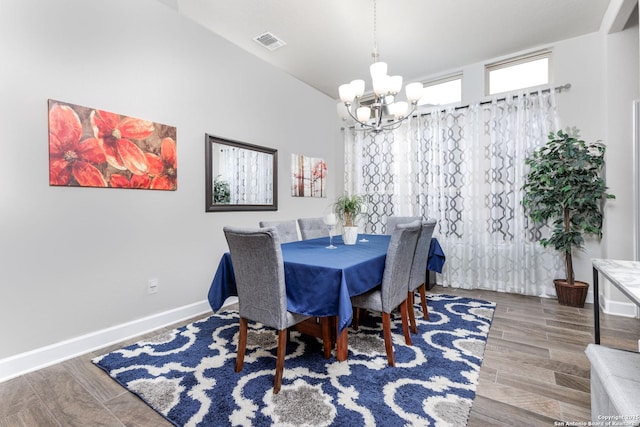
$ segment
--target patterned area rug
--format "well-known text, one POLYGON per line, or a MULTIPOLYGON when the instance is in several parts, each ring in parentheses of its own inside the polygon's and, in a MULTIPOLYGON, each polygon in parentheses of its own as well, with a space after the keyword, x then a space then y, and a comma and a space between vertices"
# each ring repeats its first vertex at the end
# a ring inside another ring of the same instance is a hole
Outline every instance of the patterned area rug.
POLYGON ((473 402, 487 337, 495 307, 494 303, 472 299, 438 294, 429 296, 429 321, 423 319, 419 303, 415 306, 419 333, 412 336, 413 346, 405 346, 398 315, 393 318, 396 368, 388 368, 379 318, 371 314, 362 322, 358 332, 349 329, 349 356, 346 362, 323 358, 321 341, 292 331, 288 346, 281 392, 276 395, 272 393, 276 348, 275 332, 250 322, 244 367, 241 373, 234 373, 239 315, 234 311, 223 312, 156 337, 95 358, 93 362, 171 422, 179 426, 221 426, 225 425, 256 426, 394 426, 398 425, 429 426, 465 426, 473 402))

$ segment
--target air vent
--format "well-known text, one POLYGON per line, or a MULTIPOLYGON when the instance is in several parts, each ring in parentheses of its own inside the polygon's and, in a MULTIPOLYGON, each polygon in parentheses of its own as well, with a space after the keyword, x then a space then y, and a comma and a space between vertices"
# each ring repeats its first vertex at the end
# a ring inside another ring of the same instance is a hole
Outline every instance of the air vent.
POLYGON ((271 32, 266 32, 259 35, 252 39, 266 48, 272 51, 277 49, 286 45, 286 42, 280 39, 271 32))

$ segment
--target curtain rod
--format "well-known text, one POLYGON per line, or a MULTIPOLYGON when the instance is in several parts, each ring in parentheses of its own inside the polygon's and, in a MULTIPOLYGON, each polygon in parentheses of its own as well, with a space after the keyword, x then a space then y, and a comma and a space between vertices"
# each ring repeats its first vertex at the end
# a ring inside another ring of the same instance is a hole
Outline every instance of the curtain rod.
MULTIPOLYGON (((566 84, 558 86, 554 88, 552 88, 561 93, 563 90, 567 90, 571 88, 571 83, 566 83, 566 84)), ((532 91, 525 94, 528 96, 537 94, 538 92, 543 93, 548 93, 552 90, 550 88, 540 90, 536 91, 532 91)), ((479 101, 479 105, 491 104, 494 100, 479 101)), ((467 108, 471 105, 467 103, 467 105, 455 107, 455 110, 467 108)), ((507 99, 506 96, 501 98, 495 99, 495 101, 504 101, 507 99)))
MULTIPOLYGON (((554 90, 558 91, 558 93, 571 88, 571 83, 566 83, 566 84, 555 87, 554 90)), ((551 91, 551 88, 546 88, 541 90, 533 91, 526 93, 527 96, 534 95, 538 93, 547 93, 551 91)), ((425 112, 423 113, 417 113, 411 117, 414 118, 425 115, 430 115, 432 112, 425 112)), ((453 109, 458 110, 462 109, 469 108, 470 104, 458 106, 453 109)), ((479 101, 479 105, 491 104, 494 100, 479 101)), ((507 100, 506 96, 501 98, 495 99, 495 101, 501 102, 507 100)), ((355 129, 355 125, 351 125, 348 129, 355 129)), ((345 130, 345 127, 341 127, 341 130, 345 130)), ((446 109, 442 109, 439 111, 446 111, 446 109)))

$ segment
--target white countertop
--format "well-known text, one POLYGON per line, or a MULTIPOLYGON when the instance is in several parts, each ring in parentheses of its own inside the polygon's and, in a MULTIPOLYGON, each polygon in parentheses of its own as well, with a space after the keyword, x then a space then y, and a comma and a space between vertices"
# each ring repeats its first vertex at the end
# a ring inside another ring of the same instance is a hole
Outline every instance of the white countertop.
POLYGON ((592 267, 596 269, 637 305, 640 306, 640 261, 619 260, 605 259, 592 259, 592 267))

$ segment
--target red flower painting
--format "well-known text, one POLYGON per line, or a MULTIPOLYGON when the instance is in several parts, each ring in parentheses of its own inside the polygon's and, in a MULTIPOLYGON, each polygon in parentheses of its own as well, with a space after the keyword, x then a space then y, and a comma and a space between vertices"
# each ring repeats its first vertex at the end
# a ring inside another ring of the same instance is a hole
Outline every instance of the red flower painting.
POLYGON ((147 175, 134 175, 130 178, 120 174, 115 173, 110 176, 109 183, 109 187, 120 188, 127 188, 148 189, 150 188, 151 178, 147 175))
POLYGON ((49 126, 50 186, 76 186, 166 190, 175 190, 177 186, 177 164, 176 129, 173 127, 109 112, 57 101, 49 100, 49 126))
POLYGON ((120 115, 99 110, 93 110, 90 115, 90 121, 93 129, 94 135, 100 141, 108 163, 113 167, 120 170, 128 170, 137 175, 141 175, 147 172, 148 166, 144 152, 134 143, 129 139, 143 139, 149 137, 154 131, 153 123, 138 119, 127 117, 121 118, 120 115))
POLYGON ((50 159, 49 164, 51 185, 68 185, 73 178, 80 186, 106 187, 107 184, 101 172, 93 165, 105 162, 105 156, 96 138, 87 138, 81 141, 82 135, 82 127, 79 117, 72 108, 55 103, 49 110, 49 145, 50 159))
POLYGON ((150 153, 145 154, 149 168, 148 173, 153 177, 150 184, 151 189, 171 190, 175 190, 177 187, 176 173, 177 169, 177 154, 175 141, 171 138, 164 138, 161 143, 160 156, 150 153))

